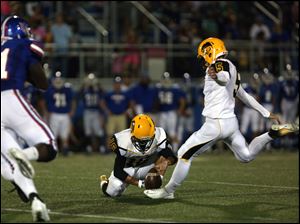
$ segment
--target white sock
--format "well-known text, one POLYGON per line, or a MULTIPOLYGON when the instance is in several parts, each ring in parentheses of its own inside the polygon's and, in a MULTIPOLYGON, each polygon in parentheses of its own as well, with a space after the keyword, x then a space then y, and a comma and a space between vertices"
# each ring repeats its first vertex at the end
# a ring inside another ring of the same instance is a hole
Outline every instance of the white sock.
POLYGON ((252 158, 256 158, 255 157, 266 145, 268 143, 273 140, 269 135, 268 133, 265 133, 257 137, 252 140, 249 146, 249 150, 252 158))
POLYGON ((22 190, 28 199, 31 193, 37 193, 37 191, 35 186, 33 180, 26 177, 21 174, 19 170, 18 171, 14 176, 14 181, 22 190))
POLYGON ((190 160, 186 161, 179 159, 174 170, 171 178, 167 185, 166 184, 165 188, 168 193, 173 193, 177 187, 181 185, 181 184, 187 176, 191 165, 191 161, 190 160))
POLYGON ((39 153, 36 147, 28 147, 30 148, 26 148, 23 150, 22 151, 26 156, 28 160, 32 161, 33 159, 34 161, 38 160, 39 156, 39 153))
POLYGON ((5 179, 9 181, 12 181, 19 186, 26 196, 28 198, 31 193, 37 193, 37 191, 35 186, 33 180, 26 177, 22 174, 17 164, 14 160, 7 160, 3 162, 1 157, 1 174, 4 178, 5 179))

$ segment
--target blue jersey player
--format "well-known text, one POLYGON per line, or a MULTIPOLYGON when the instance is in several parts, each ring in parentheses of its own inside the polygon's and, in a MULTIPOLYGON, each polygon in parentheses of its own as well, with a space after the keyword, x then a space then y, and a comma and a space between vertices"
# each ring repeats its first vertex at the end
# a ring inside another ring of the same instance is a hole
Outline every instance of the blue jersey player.
MULTIPOLYGON (((251 127, 251 139, 258 135, 259 127, 259 113, 255 110, 249 106, 245 105, 243 109, 243 110, 241 118, 241 132, 246 136, 248 132, 248 128, 251 127)), ((258 98, 258 96, 257 91, 255 87, 255 82, 253 77, 251 80, 250 78, 250 84, 244 83, 243 82, 242 86, 247 93, 256 99, 258 98)))
POLYGON ((41 60, 43 56, 43 51, 31 38, 29 25, 26 21, 16 16, 12 16, 5 19, 2 24, 1 33, 1 136, 1 175, 15 186, 20 197, 25 202, 31 202, 32 213, 34 221, 46 221, 50 220, 45 203, 40 199, 32 179, 34 175, 34 170, 29 160, 35 160, 41 162, 47 162, 52 160, 56 157, 57 151, 55 139, 53 133, 47 125, 33 108, 31 104, 27 102, 21 94, 25 81, 29 82, 39 89, 44 90, 48 89, 48 83, 41 64, 41 60), (20 137, 25 140, 30 147, 22 150, 19 144, 12 136, 8 130, 12 130, 20 137))
POLYGON ((135 104, 135 111, 138 115, 139 114, 143 113, 151 116, 154 121, 156 121, 154 113, 157 100, 156 96, 157 96, 156 90, 158 90, 153 86, 151 84, 151 80, 149 76, 144 74, 140 77, 140 81, 135 85, 133 87, 131 90, 131 94, 134 102, 135 104))
POLYGON ((113 90, 106 93, 102 99, 100 101, 100 105, 102 110, 106 113, 107 117, 106 131, 107 135, 107 149, 109 145, 109 140, 111 136, 115 133, 120 131, 126 129, 127 121, 127 111, 130 109, 134 110, 133 109, 133 102, 128 91, 123 91, 122 88, 123 80, 121 76, 116 76, 115 78, 114 76, 113 86, 113 90))
POLYGON ((64 81, 61 77, 61 73, 58 71, 55 78, 53 79, 52 84, 45 93, 45 98, 47 105, 47 109, 48 113, 47 116, 49 120, 49 124, 53 132, 55 137, 61 139, 62 146, 60 147, 64 156, 68 155, 69 149, 69 139, 71 132, 72 127, 71 118, 73 116, 75 109, 75 102, 73 99, 73 91, 69 83, 64 83, 64 81))
POLYGON ((295 77, 297 77, 292 70, 291 66, 288 64, 286 67, 285 75, 283 80, 280 80, 279 85, 279 87, 280 107, 283 119, 286 122, 290 122, 288 121, 294 122, 296 119, 298 109, 299 99, 299 80, 295 77))
POLYGON ((100 110, 100 99, 102 98, 103 92, 99 84, 97 79, 93 73, 91 73, 85 78, 83 86, 80 92, 81 98, 83 102, 83 122, 85 138, 85 145, 87 153, 94 151, 100 151, 101 153, 105 153, 105 144, 103 127, 104 119, 103 115, 100 110))
POLYGON ((184 114, 185 102, 184 93, 180 90, 179 86, 173 83, 169 73, 165 72, 162 77, 161 82, 157 86, 157 93, 159 108, 159 126, 163 128, 168 133, 170 138, 172 142, 173 149, 177 151, 179 141, 176 130, 178 119, 178 115, 184 114))
MULTIPOLYGON (((265 68, 264 70, 264 74, 262 74, 262 84, 259 89, 259 101, 261 104, 263 106, 268 110, 271 112, 274 112, 275 108, 276 88, 275 84, 274 83, 274 78, 272 74, 265 68)), ((260 117, 260 131, 263 132, 271 127, 272 122, 268 120, 264 119, 260 117)))

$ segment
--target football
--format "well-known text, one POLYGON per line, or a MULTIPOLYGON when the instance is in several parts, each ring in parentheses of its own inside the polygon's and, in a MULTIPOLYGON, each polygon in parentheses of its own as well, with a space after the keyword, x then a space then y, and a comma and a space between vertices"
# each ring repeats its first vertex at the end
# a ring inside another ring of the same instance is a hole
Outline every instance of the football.
POLYGON ((155 168, 152 168, 148 173, 145 178, 145 183, 144 181, 145 187, 145 189, 155 189, 160 188, 162 184, 162 180, 159 173, 158 172, 155 168))

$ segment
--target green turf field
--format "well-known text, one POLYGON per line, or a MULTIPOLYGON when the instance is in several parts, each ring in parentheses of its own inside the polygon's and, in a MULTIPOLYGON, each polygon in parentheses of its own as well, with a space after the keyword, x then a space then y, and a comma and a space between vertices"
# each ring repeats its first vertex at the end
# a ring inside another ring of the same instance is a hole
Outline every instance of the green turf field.
MULTIPOLYGON (((113 155, 104 156, 96 155, 92 156, 76 155, 66 158, 60 157, 51 163, 46 164, 34 163, 37 175, 35 181, 40 194, 46 202, 50 210, 51 222, 163 222, 271 222, 299 222, 299 160, 298 153, 269 152, 260 154, 257 159, 247 164, 243 164, 236 160, 231 152, 221 154, 207 153, 194 160, 188 177, 181 187, 176 191, 174 200, 152 200, 145 197, 142 190, 131 185, 121 197, 115 199, 104 197, 99 189, 98 176, 102 174, 110 174, 114 159, 113 155)), ((11 184, 1 179, 1 222, 31 222, 30 205, 20 201, 16 193, 7 193, 12 188, 11 184)), ((174 167, 170 167, 164 180, 164 185, 169 178, 174 167)))

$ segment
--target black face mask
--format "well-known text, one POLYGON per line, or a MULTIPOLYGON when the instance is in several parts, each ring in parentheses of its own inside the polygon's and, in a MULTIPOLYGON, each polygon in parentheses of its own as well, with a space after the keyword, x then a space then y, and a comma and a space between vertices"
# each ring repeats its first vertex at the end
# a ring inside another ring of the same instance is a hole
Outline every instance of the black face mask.
POLYGON ((138 139, 133 136, 132 135, 131 140, 133 144, 136 148, 137 149, 141 152, 144 153, 149 149, 152 144, 154 138, 142 140, 138 139))

